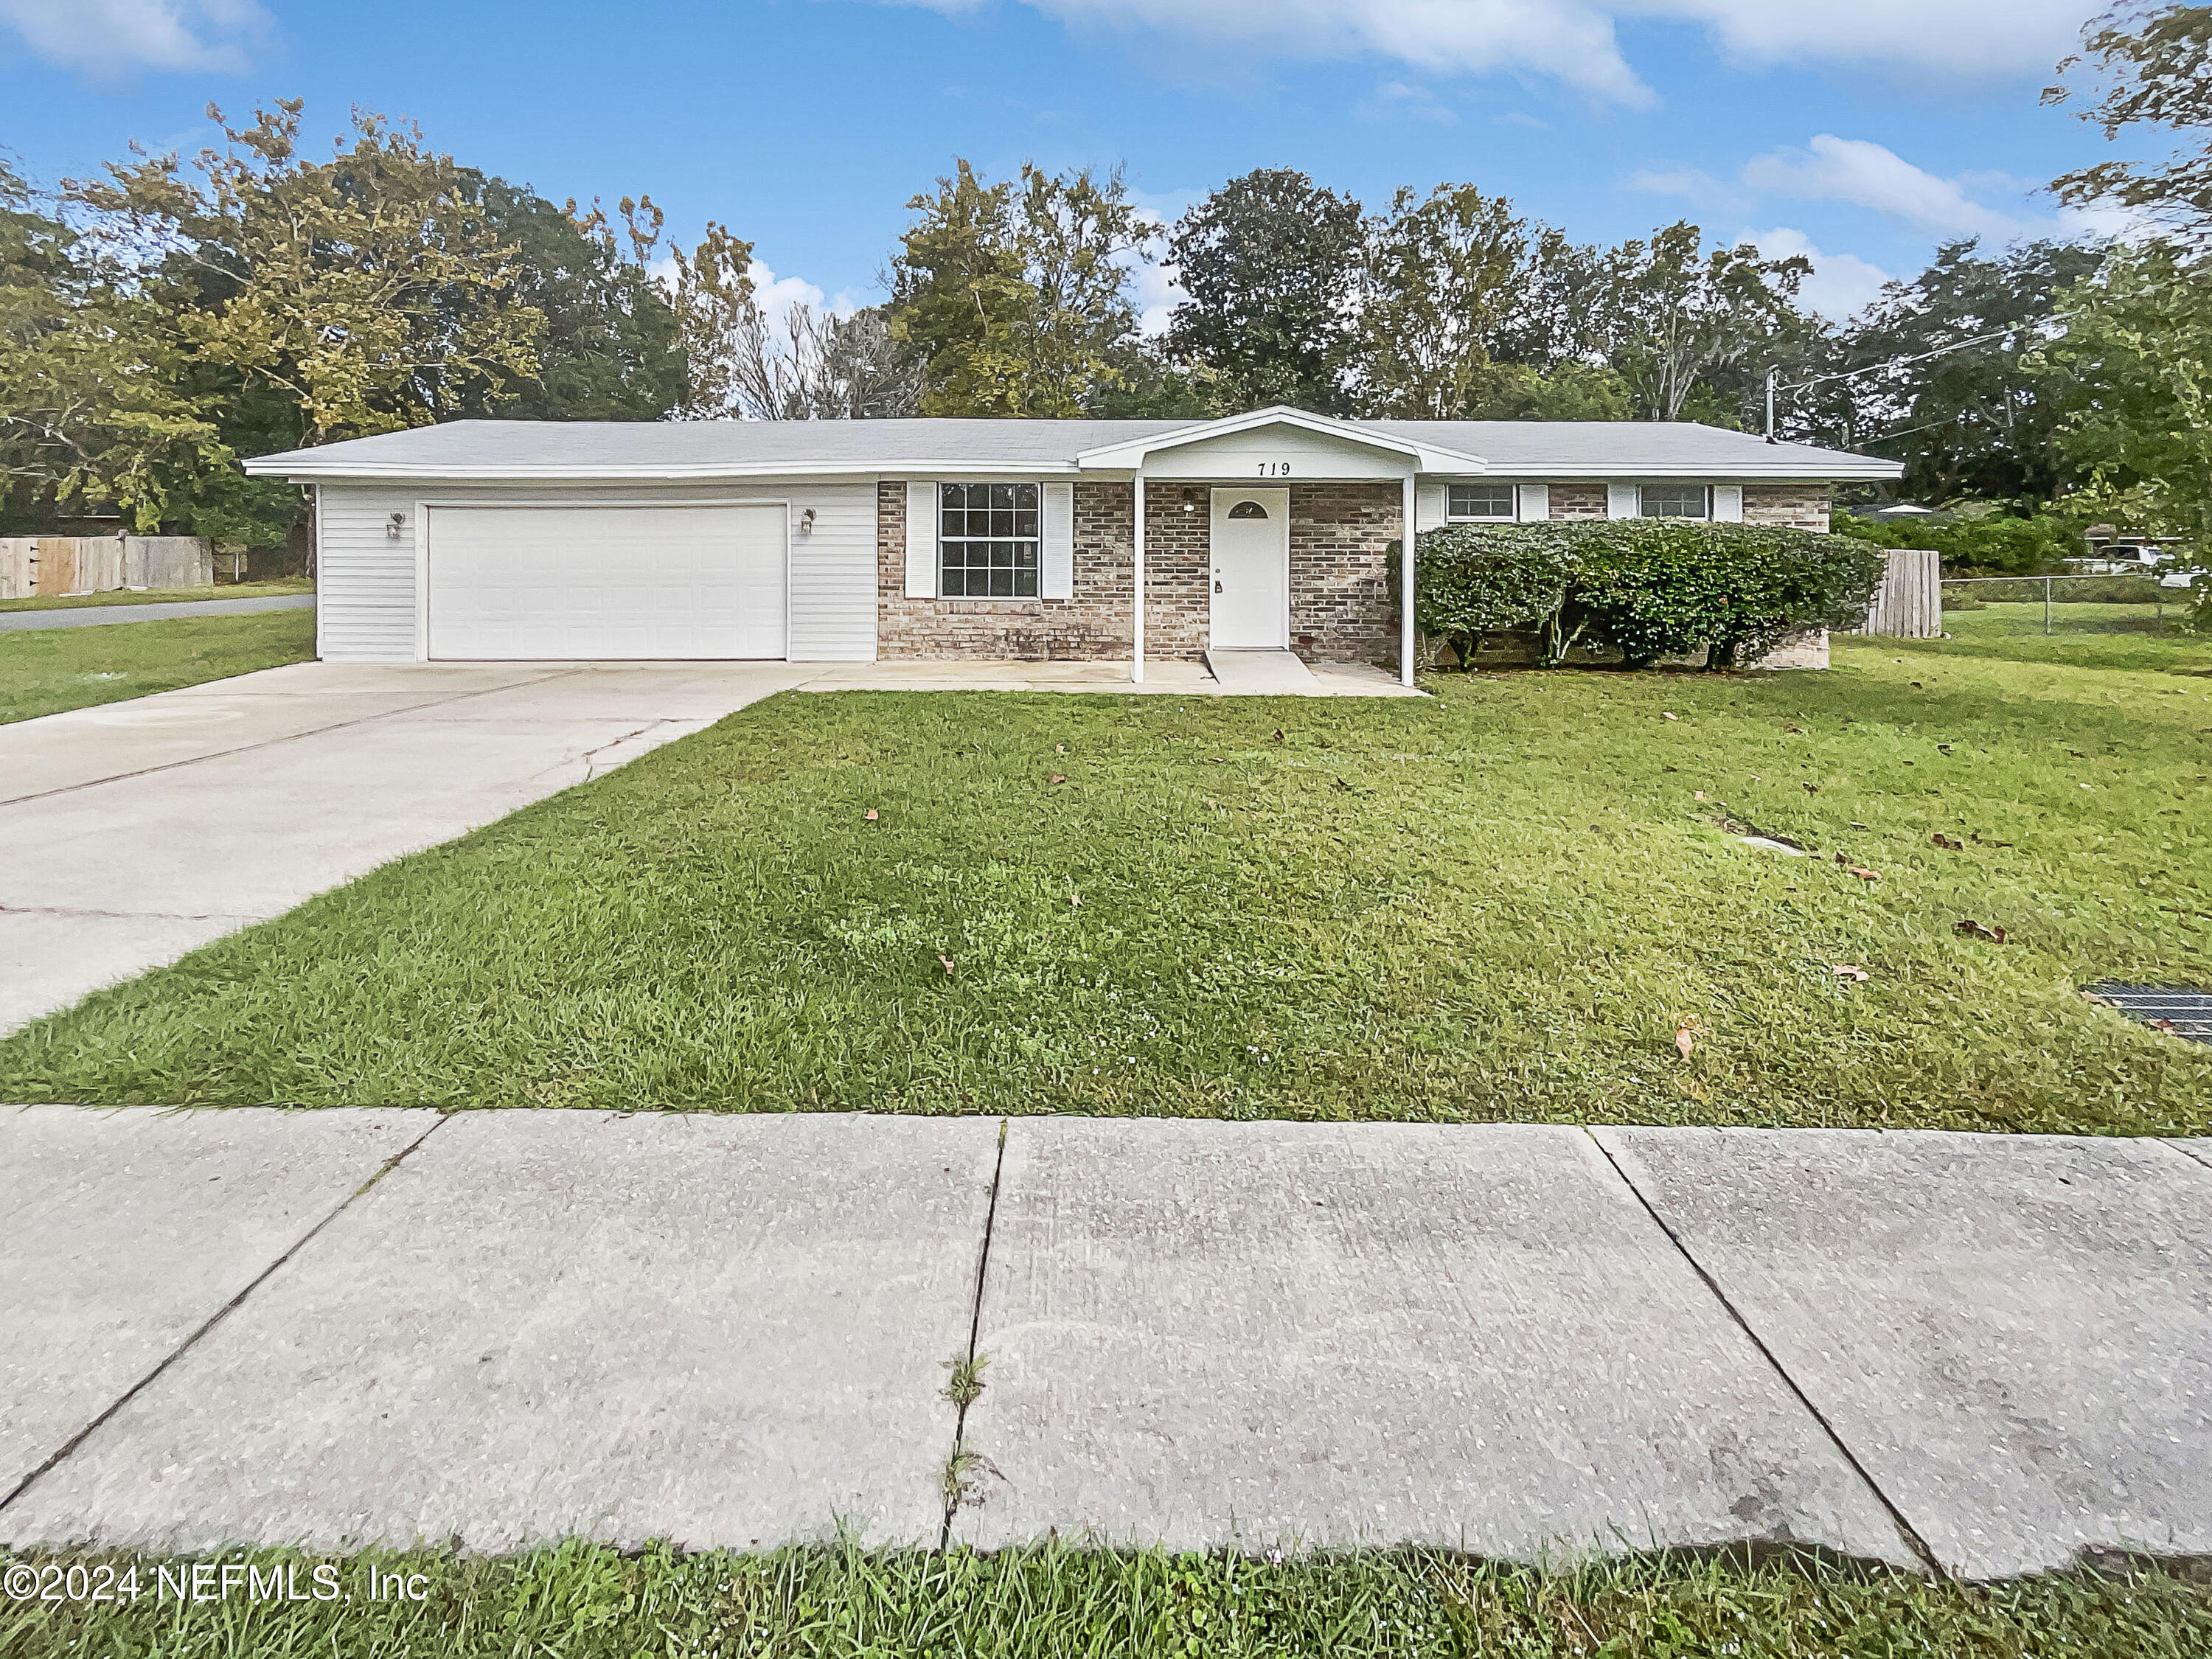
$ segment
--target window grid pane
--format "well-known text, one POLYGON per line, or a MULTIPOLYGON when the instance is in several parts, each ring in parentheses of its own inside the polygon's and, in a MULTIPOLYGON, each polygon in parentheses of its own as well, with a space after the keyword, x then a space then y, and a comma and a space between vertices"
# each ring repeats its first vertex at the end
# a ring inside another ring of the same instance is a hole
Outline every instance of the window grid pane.
POLYGON ((1704 484, 1672 484, 1644 485, 1641 492, 1641 515, 1649 518, 1681 517, 1703 520, 1709 516, 1709 492, 1704 484))
POLYGON ((941 485, 940 508, 940 593, 946 598, 1035 598, 1039 590, 1041 516, 1038 484, 1031 483, 976 483, 941 485))
POLYGON ((1516 516, 1513 485, 1481 483, 1478 484, 1455 484, 1447 486, 1447 520, 1513 520, 1516 516))

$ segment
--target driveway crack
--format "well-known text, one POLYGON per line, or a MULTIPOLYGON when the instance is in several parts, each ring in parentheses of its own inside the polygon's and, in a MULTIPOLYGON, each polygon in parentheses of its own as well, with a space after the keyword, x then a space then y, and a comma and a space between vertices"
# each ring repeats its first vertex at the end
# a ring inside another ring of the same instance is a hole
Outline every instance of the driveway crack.
POLYGON ((1929 1545, 1850 1448, 1826 1414, 1817 1406, 1717 1281, 1636 1183, 1602 1139, 1586 1127, 1584 1131, 1626 1187, 1801 1405, 1815 1421, 1838 1453, 1883 1508, 1903 1539, 1934 1577, 1945 1581, 1950 1577, 1929 1545))
POLYGON ((246 1301, 248 1297, 414 1152, 447 1120, 441 1115, 404 1146, 386 1160, 369 1177, 299 1237, 157 1364, 0 1498, 0 1510, 5 1510, 182 1358, 246 1301))
POLYGON ((971 1483, 988 1466, 966 1440, 969 1410, 983 1389, 979 1376, 986 1358, 978 1352, 983 1300, 1010 1122, 1002 1117, 971 1303, 971 1318, 965 1353, 953 1363, 952 1376, 944 1394, 956 1407, 956 1420, 952 1449, 945 1468, 945 1510, 938 1547, 940 1553, 949 1548, 956 1515, 969 1495, 971 1483))

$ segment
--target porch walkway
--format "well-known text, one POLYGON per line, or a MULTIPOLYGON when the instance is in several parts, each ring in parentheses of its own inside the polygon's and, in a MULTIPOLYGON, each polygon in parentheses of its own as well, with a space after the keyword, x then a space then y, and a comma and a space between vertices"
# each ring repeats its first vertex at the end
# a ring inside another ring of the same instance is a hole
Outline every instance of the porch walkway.
POLYGON ((1401 685, 1390 671, 1366 665, 1323 664, 1310 666, 1310 686, 1297 687, 1288 682, 1246 684, 1219 680, 1203 663, 1147 662, 1144 684, 1131 683, 1128 663, 1111 661, 1059 662, 971 659, 829 665, 793 688, 801 691, 883 690, 998 690, 1181 696, 1257 695, 1378 697, 1416 697, 1428 695, 1401 685))

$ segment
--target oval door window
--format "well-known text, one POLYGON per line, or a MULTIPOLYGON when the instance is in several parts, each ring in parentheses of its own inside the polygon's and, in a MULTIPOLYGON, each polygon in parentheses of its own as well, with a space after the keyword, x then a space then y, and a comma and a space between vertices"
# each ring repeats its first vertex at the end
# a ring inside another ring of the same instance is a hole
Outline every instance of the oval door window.
POLYGON ((1232 506, 1226 516, 1231 520, 1266 520, 1268 515, 1264 507, 1259 502, 1249 500, 1237 502, 1232 506))

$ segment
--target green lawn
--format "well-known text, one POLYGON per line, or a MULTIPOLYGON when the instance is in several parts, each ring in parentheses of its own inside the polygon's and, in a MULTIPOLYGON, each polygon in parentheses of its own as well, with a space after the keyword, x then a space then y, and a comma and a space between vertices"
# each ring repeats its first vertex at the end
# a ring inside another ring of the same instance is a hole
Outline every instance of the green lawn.
POLYGON ((0 632, 0 725, 91 705, 112 702, 310 659, 313 653, 315 617, 311 609, 243 615, 187 617, 118 624, 0 632))
MULTIPOLYGON (((1508 1659, 2187 1659, 2212 1650, 2212 1591, 2154 1571, 2071 1573, 1972 1588, 1796 1557, 1631 1558, 1541 1569, 1410 1551, 1267 1559, 1042 1547, 994 1554, 866 1552, 837 1546, 750 1555, 636 1553, 572 1546, 507 1560, 430 1554, 337 1558, 330 1584, 351 1601, 252 1602, 241 1573, 228 1602, 158 1602, 153 1559, 137 1561, 142 1594, 135 1603, 0 1601, 0 1655, 157 1655, 173 1659, 504 1659, 540 1654, 577 1659, 696 1655, 826 1659, 1093 1659, 1094 1656, 1297 1659, 1487 1656, 1508 1659), (367 1571, 418 1579, 422 1599, 368 1600, 367 1571)), ((325 1559, 262 1552, 221 1557, 263 1569, 292 1564, 303 1598, 325 1559)), ((0 1564, 110 1565, 128 1571, 134 1558, 0 1554, 0 1564)))
POLYGON ((313 580, 305 578, 167 590, 114 590, 89 594, 40 596, 25 599, 0 600, 0 614, 27 611, 262 598, 312 593, 315 588, 313 580))
POLYGON ((1220 1116, 1881 1125, 2148 1133, 2212 1127, 2212 1051, 2130 1024, 2076 993, 2100 976, 2212 983, 2212 640, 2115 638, 2112 650, 2158 652, 2156 668, 2008 661, 1984 612, 1955 641, 1839 643, 1837 672, 1754 677, 1565 672, 1438 676, 1434 702, 1243 701, 965 694, 788 694, 448 846, 414 856, 0 1042, 0 1099, 1188 1114, 1220 1116), (1814 857, 1754 851, 1729 825, 1796 838, 1814 857), (2008 931, 2004 945, 1959 933, 1963 919, 2008 931))

